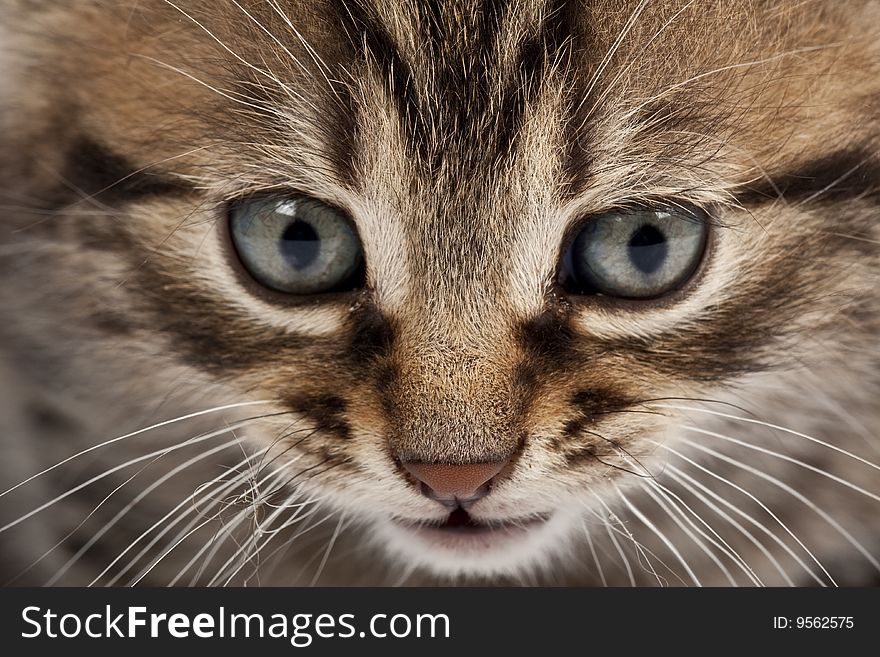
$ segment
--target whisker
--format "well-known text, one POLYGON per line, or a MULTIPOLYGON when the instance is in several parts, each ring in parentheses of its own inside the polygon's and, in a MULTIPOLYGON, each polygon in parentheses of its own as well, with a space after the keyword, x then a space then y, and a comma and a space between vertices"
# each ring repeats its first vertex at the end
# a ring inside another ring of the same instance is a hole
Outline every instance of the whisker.
POLYGON ((652 103, 662 100, 677 90, 702 79, 724 72, 764 65, 797 55, 825 50, 832 48, 839 47, 842 43, 830 43, 821 45, 798 48, 760 59, 722 66, 693 76, 689 79, 678 82, 668 87, 663 91, 630 109, 624 116, 624 122, 636 116, 652 103))
MULTIPOLYGON (((648 550, 636 539, 623 521, 614 513, 614 519, 620 530, 614 528, 616 532, 621 533, 630 543, 636 551, 637 560, 642 569, 651 574, 656 580, 661 587, 666 585, 666 581, 660 577, 650 560, 647 554, 648 550)), ((610 514, 610 509, 603 503, 603 505, 610 514)))
MULTIPOLYGON (((277 568, 278 563, 297 541, 313 529, 320 526, 334 516, 332 511, 315 522, 307 525, 288 538, 280 545, 271 551, 263 560, 266 563, 271 563, 274 559, 276 562, 273 571, 277 568)), ((320 500, 314 500, 314 505, 312 511, 298 519, 296 523, 303 523, 316 513, 321 507, 319 506, 320 500)), ((262 551, 268 543, 278 537, 280 533, 273 533, 267 539, 259 548, 262 551)), ((292 525, 294 523, 287 523, 284 528, 292 525)))
MULTIPOLYGON (((190 585, 194 585, 200 579, 222 547, 227 538, 234 540, 233 533, 236 528, 250 516, 257 517, 259 505, 265 495, 270 494, 280 486, 281 479, 287 475, 283 470, 268 473, 261 479, 255 479, 251 476, 251 485, 213 515, 211 519, 220 519, 221 527, 212 537, 209 541, 198 550, 171 581, 169 585, 174 586, 197 562, 201 560, 201 565, 190 581, 190 585), (246 497, 250 497, 252 501, 232 516, 228 522, 224 522, 220 517, 224 511, 246 497), (260 488, 264 485, 269 492, 260 492, 260 488)), ((186 537, 191 533, 192 520, 171 542, 175 546, 179 544, 181 536, 186 537)))
MULTIPOLYGON (((215 521, 223 511, 221 508, 220 512, 206 518, 200 522, 198 517, 194 517, 172 540, 169 546, 164 549, 150 564, 126 584, 132 587, 138 583, 174 550, 191 536, 210 523, 215 521)), ((230 489, 249 479, 248 471, 244 470, 233 478, 226 486, 222 486, 216 493, 230 489)), ((172 527, 189 514, 197 511, 197 507, 193 506, 192 510, 184 514, 172 523, 143 550, 141 555, 154 544, 172 527)), ((107 585, 112 585, 140 559, 140 554, 135 560, 134 560, 107 585)), ((222 498, 215 501, 201 512, 202 513, 222 502, 222 498)), ((237 499, 246 492, 236 496, 237 499)))
POLYGON ((880 564, 875 557, 844 528, 826 512, 819 507, 808 498, 792 487, 776 478, 751 466, 692 441, 681 438, 682 442, 742 469, 771 483, 788 493, 820 516, 865 557, 879 572, 880 564))
MULTIPOLYGON (((602 523, 608 535, 621 558, 623 563, 631 586, 635 587, 637 586, 629 560, 620 544, 615 536, 610 523, 607 518, 602 518, 597 512, 596 516, 602 523)), ((596 499, 606 510, 609 516, 613 516, 611 511, 600 497, 594 493, 593 495, 596 499)))
POLYGON ((643 543, 637 540, 621 519, 611 508, 604 504, 606 511, 613 522, 620 526, 620 529, 599 514, 596 510, 586 506, 586 510, 600 522, 630 543, 637 551, 641 565, 641 559, 645 559, 646 565, 642 566, 645 571, 655 576, 661 586, 667 586, 668 582, 656 572, 649 560, 649 556, 659 563, 663 568, 683 585, 688 585, 673 568, 643 543))
POLYGON ((617 441, 608 438, 596 432, 585 430, 580 430, 583 434, 595 436, 612 445, 613 448, 622 454, 624 459, 636 464, 643 472, 628 469, 622 466, 606 462, 600 458, 597 454, 592 454, 593 458, 606 466, 617 469, 640 478, 651 479, 656 478, 641 461, 620 445, 617 441))
MULTIPOLYGON (((88 541, 67 561, 44 586, 53 586, 96 542, 136 505, 144 499, 151 493, 170 479, 197 463, 217 454, 239 443, 240 439, 236 438, 211 449, 207 450, 177 466, 145 488, 130 502, 123 507, 112 519, 92 535, 88 541)), ((113 493, 120 489, 116 488, 113 493)))
POLYGON ((98 444, 83 450, 31 476, 8 489, 0 493, 0 498, 37 478, 46 474, 71 461, 105 446, 119 442, 155 429, 190 419, 221 411, 250 406, 274 403, 265 399, 265 401, 243 402, 220 406, 171 419, 150 426, 98 444))
MULTIPOLYGON (((636 24, 642 12, 648 4, 648 0, 641 0, 639 4, 634 8, 617 37, 603 57, 591 79, 578 106, 579 110, 591 95, 596 85, 599 81, 603 73, 626 38, 636 24)), ((580 131, 589 119, 589 113, 577 130, 580 131)))
POLYGON ((658 537, 683 566, 688 575, 697 586, 702 586, 700 581, 687 562, 681 553, 665 534, 658 529, 645 514, 640 511, 622 492, 615 482, 612 481, 611 484, 629 510, 647 527, 658 537))
MULTIPOLYGON (((305 502, 299 505, 295 514, 283 522, 279 528, 271 530, 264 530, 261 525, 268 525, 291 507, 292 505, 280 506, 271 513, 252 535, 254 539, 254 546, 250 547, 246 546, 235 552, 220 569, 215 577, 208 582, 207 586, 216 586, 220 580, 225 579, 220 586, 228 586, 234 577, 249 563, 258 557, 263 548, 279 535, 281 531, 292 525, 303 521, 315 514, 318 510, 317 499, 311 498, 305 502), (302 512, 307 505, 312 506, 309 512, 302 512), (262 543, 258 542, 261 536, 266 536, 262 543), (237 566, 232 562, 239 561, 237 566)), ((299 494, 298 490, 291 493, 290 499, 295 499, 299 494)))
POLYGON ((867 466, 880 471, 880 466, 859 456, 837 446, 826 442, 814 437, 783 426, 755 419, 741 417, 730 414, 695 407, 671 405, 663 405, 664 408, 689 411, 698 412, 762 426, 796 436, 832 450, 855 460, 867 466))
POLYGON ((29 512, 0 528, 0 534, 15 526, 96 482, 137 463, 170 453, 205 441, 227 433, 232 429, 243 427, 255 420, 247 419, 228 427, 186 440, 172 446, 163 448, 135 458, 107 470, 74 487, 46 502, 29 512))
POLYGON ((275 84, 281 90, 290 97, 295 99, 310 107, 318 116, 320 112, 316 106, 303 96, 292 89, 277 76, 267 70, 259 68, 244 58, 233 50, 204 25, 191 15, 170 0, 162 0, 167 4, 179 12, 204 32, 222 48, 239 62, 251 70, 275 84))
POLYGON ((814 554, 806 546, 770 508, 760 500, 748 491, 718 474, 702 466, 673 448, 667 445, 655 441, 655 444, 669 451, 690 464, 714 478, 731 487, 747 497, 753 501, 773 519, 810 557, 822 571, 835 587, 836 583, 829 573, 814 554))
MULTIPOLYGON (((294 25, 290 19, 281 9, 277 0, 267 0, 269 5, 282 19, 300 42, 309 56, 316 65, 331 92, 335 97, 337 93, 335 88, 327 73, 331 70, 310 43, 306 40, 298 29, 294 25)), ((293 57, 294 61, 306 72, 308 72, 297 59, 293 57)))
MULTIPOLYGON (((246 472, 237 474, 231 481, 221 482, 227 475, 226 471, 208 482, 197 487, 196 491, 184 499, 141 534, 106 566, 91 582, 88 586, 93 586, 120 560, 142 540, 185 506, 189 504, 202 492, 210 490, 211 486, 218 482, 223 483, 216 492, 220 493, 232 488, 246 478, 246 472)), ((181 515, 160 533, 137 555, 133 559, 128 567, 119 574, 117 578, 124 574, 131 566, 138 561, 174 526, 185 518, 189 513, 181 515)), ((234 470, 250 461, 250 455, 233 467, 234 470)), ((117 580, 113 579, 110 584, 111 585, 117 580)))
POLYGON ((329 558, 330 554, 342 528, 345 518, 345 514, 342 513, 324 552, 320 563, 314 576, 309 585, 309 586, 314 587, 323 571, 329 558))
POLYGON ((132 475, 113 489, 72 529, 63 537, 25 568, 21 571, 12 579, 7 581, 5 585, 9 586, 21 577, 26 574, 53 552, 61 546, 81 529, 94 514, 98 512, 103 505, 121 489, 142 473, 157 461, 160 457, 157 458, 145 465, 132 475))
MULTIPOLYGON (((271 561, 278 553, 284 554, 294 543, 297 539, 328 519, 333 516, 332 512, 318 523, 308 526, 300 531, 295 535, 286 540, 283 544, 276 548, 266 557, 266 561, 271 561)), ((313 473, 307 479, 313 478, 345 463, 347 461, 341 461, 335 463, 324 469, 313 473)), ((280 529, 283 529, 295 523, 289 521, 284 523, 280 529)), ((275 531, 270 537, 270 540, 275 538, 279 532, 275 531)), ((309 469, 303 471, 299 474, 305 474, 309 469)), ((314 500, 318 503, 322 500, 314 500)))
POLYGON ((734 562, 756 586, 761 584, 752 571, 741 557, 717 533, 707 522, 677 495, 664 486, 656 482, 652 485, 643 485, 644 492, 649 495, 661 509, 665 511, 676 524, 716 565, 724 574, 732 586, 736 586, 737 582, 724 564, 706 544, 693 533, 694 531, 707 540, 713 546, 734 562), (696 525, 686 513, 685 509, 697 520, 709 530, 718 540, 714 539, 696 525), (682 525, 681 520, 685 521, 692 530, 682 525), (664 503, 661 497, 665 499, 668 504, 664 503), (680 516, 681 521, 673 512, 680 516))
POLYGON ((698 428, 693 426, 683 425, 682 428, 696 433, 713 437, 728 442, 781 459, 813 472, 838 483, 873 500, 880 502, 880 496, 872 493, 850 482, 827 471, 816 467, 797 459, 770 449, 743 441, 715 432, 698 428))
MULTIPOLYGON (((257 524, 252 534, 255 548, 248 551, 244 547, 235 552, 220 569, 213 579, 208 582, 208 586, 214 586, 218 580, 222 579, 229 570, 233 561, 241 556, 240 563, 227 578, 223 586, 227 585, 236 574, 250 561, 256 558, 261 550, 282 531, 288 527, 312 515, 317 509, 315 503, 320 501, 313 497, 298 505, 290 503, 300 495, 300 487, 289 493, 284 503, 280 505, 261 523, 257 524), (270 525, 274 520, 293 506, 297 507, 297 512, 282 523, 280 527, 270 530, 262 528, 270 525), (316 507, 306 515, 302 517, 302 508, 307 504, 312 504, 316 507), (267 536, 262 544, 258 543, 259 536, 267 536)), ((310 472, 317 466, 325 464, 326 460, 298 472, 283 483, 280 488, 288 487, 291 482, 310 472)), ((305 479, 310 479, 341 464, 340 462, 325 469, 311 474, 305 479)), ((272 506, 267 502, 262 502, 263 505, 272 506)), ((306 528, 301 534, 310 529, 306 528)))
POLYGON ((587 540, 590 551, 600 577, 603 587, 608 587, 608 583, 596 551, 592 538, 591 533, 587 528, 585 522, 582 522, 583 530, 587 540))
MULTIPOLYGON (((692 0, 684 5, 669 18, 641 48, 638 54, 630 59, 626 66, 622 67, 594 102, 593 107, 601 106, 603 102, 620 81, 639 63, 639 58, 647 52, 652 43, 662 35, 670 25, 672 25, 679 16, 693 5, 695 0, 692 0)), ((592 109, 590 113, 587 117, 586 121, 582 122, 581 127, 587 123, 592 113, 592 109)))
MULTIPOLYGON (((133 585, 142 580, 153 568, 193 534, 209 523, 217 519, 224 509, 198 524, 197 518, 190 521, 172 540, 170 546, 152 562, 148 568, 128 584, 133 585)), ((211 542, 202 547, 185 567, 187 571, 205 551, 213 547, 212 551, 202 565, 204 569, 219 549, 222 541, 216 543, 216 536, 211 542)), ((230 537, 228 532, 232 531, 246 516, 248 512, 255 513, 257 502, 260 495, 256 495, 252 504, 234 516, 232 526, 224 526, 224 540, 230 537)), ((246 479, 252 479, 251 487, 241 494, 237 495, 235 499, 240 499, 258 490, 261 481, 250 476, 245 469, 233 482, 233 486, 246 479)), ((262 482, 272 481, 269 491, 262 495, 270 495, 283 485, 277 482, 288 475, 283 469, 274 473, 270 473, 263 478, 262 482)), ((216 500, 204 510, 209 510, 221 501, 216 500)), ((291 464, 302 458, 298 456, 286 463, 291 464)), ((178 523, 179 519, 170 526, 178 523)), ((169 526, 162 534, 166 533, 169 526)))
POLYGON ((674 466, 670 465, 666 474, 708 508, 738 531, 760 551, 777 570, 789 586, 794 586, 794 582, 790 578, 782 566, 769 550, 735 519, 711 501, 707 496, 708 494, 763 531, 794 559, 820 586, 825 584, 790 547, 763 525, 727 500, 712 491, 696 480, 674 466))

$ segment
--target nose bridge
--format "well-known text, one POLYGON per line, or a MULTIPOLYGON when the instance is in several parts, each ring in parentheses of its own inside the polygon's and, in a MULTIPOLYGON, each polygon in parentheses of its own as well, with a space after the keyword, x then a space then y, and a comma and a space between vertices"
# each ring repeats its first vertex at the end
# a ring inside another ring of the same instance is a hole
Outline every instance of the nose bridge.
MULTIPOLYGON (((407 258, 412 276, 409 282, 409 307, 422 313, 421 322, 439 322, 444 333, 460 328, 491 330, 493 315, 497 315, 509 292, 512 265, 515 219, 523 214, 522 207, 512 207, 512 195, 504 192, 505 180, 495 180, 490 188, 478 178, 469 180, 456 176, 445 175, 432 186, 426 186, 415 205, 419 219, 408 222, 407 258)), ((469 338, 480 337, 471 330, 469 338)))
MULTIPOLYGON (((500 238, 507 229, 504 222, 465 221, 451 213, 440 212, 411 227, 415 232, 409 259, 412 275, 405 302, 396 309, 396 336, 394 348, 395 380, 389 390, 391 414, 389 442, 393 453, 402 461, 455 464, 489 463, 508 459, 521 440, 513 385, 516 351, 512 343, 510 313, 504 302, 508 294, 509 279, 506 262, 509 256, 499 245, 506 242, 500 238)), ((461 208, 470 205, 460 198, 458 203, 447 203, 444 207, 461 208)), ((478 216, 490 216, 488 205, 482 208, 478 216)))
POLYGON ((496 329, 481 334, 451 329, 426 331, 426 325, 419 330, 404 332, 396 350, 397 376, 391 393, 394 418, 391 424, 390 446, 396 457, 409 462, 460 464, 499 462, 509 458, 521 440, 513 380, 515 360, 501 330, 496 329))

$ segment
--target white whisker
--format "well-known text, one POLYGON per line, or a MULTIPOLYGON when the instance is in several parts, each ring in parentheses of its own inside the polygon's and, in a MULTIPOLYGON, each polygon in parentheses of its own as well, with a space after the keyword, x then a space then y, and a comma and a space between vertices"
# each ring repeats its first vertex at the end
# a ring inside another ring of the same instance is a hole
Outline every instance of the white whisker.
POLYGON ((742 417, 717 411, 688 406, 668 405, 659 405, 663 408, 698 412, 765 427, 776 430, 799 437, 837 452, 855 460, 867 466, 880 471, 880 466, 848 451, 809 435, 788 428, 783 426, 755 419, 742 417))
POLYGON ((101 473, 57 496, 0 528, 0 534, 15 526, 63 500, 81 490, 119 471, 132 466, 137 463, 170 453, 211 439, 237 428, 243 427, 255 420, 245 420, 220 430, 183 441, 175 445, 154 451, 142 456, 134 458, 101 473))
MULTIPOLYGON (((175 549, 203 527, 217 519, 222 511, 199 522, 197 517, 190 521, 172 540, 167 548, 144 570, 128 583, 128 586, 133 586, 139 582, 175 549)), ((232 488, 243 481, 250 479, 247 469, 234 478, 231 483, 232 488)), ((234 504, 236 500, 248 495, 254 488, 252 483, 251 488, 235 497, 230 504, 234 504)), ((211 544, 205 546, 196 554, 188 565, 192 565, 211 544)), ((282 471, 268 474, 264 479, 274 476, 280 479, 283 475, 282 471)), ((221 500, 216 500, 202 512, 214 507, 221 500)), ((249 511, 250 507, 243 512, 249 511)))
MULTIPOLYGON (((641 14, 647 5, 649 0, 641 0, 639 4, 634 8, 614 42, 604 56, 590 80, 582 99, 579 101, 578 109, 590 98, 594 88, 601 78, 605 70, 622 44, 637 22, 641 14)), ((579 130, 583 128, 583 123, 579 128, 579 130)), ((590 117, 586 117, 584 121, 585 122, 590 117)))
MULTIPOLYGON (((191 15, 170 0, 162 0, 167 4, 179 12, 203 31, 223 49, 239 62, 251 70, 274 83, 277 87, 292 98, 296 99, 308 106, 314 111, 316 115, 320 115, 320 112, 314 104, 300 94, 294 91, 277 76, 266 70, 258 67, 245 59, 233 50, 204 25, 191 15)), ((193 77, 188 75, 192 79, 197 82, 201 82, 193 77)), ((260 108, 263 112, 267 108, 260 108)))
MULTIPOLYGON (((642 569, 651 574, 660 586, 665 586, 665 581, 659 575, 651 562, 646 549, 633 535, 622 520, 614 513, 614 519, 619 527, 618 533, 621 533, 624 538, 627 539, 636 551, 637 560, 642 569)), ((604 508, 605 506, 607 512, 611 513, 610 509, 603 503, 604 508)))
MULTIPOLYGON (((196 497, 205 491, 205 495, 215 483, 221 482, 216 493, 220 494, 231 489, 248 477, 246 472, 237 474, 231 481, 222 482, 228 476, 225 471, 213 479, 197 487, 195 492, 188 496, 142 533, 118 555, 90 582, 89 586, 93 586, 120 560, 142 540, 184 507, 194 501, 196 497)), ((111 585, 129 569, 133 564, 137 562, 173 527, 187 517, 188 513, 179 515, 175 521, 167 526, 138 554, 131 560, 128 567, 117 575, 110 583, 111 585)), ((249 456, 232 467, 233 471, 250 461, 249 456)), ((266 447, 255 454, 258 454, 270 448, 266 447)))
POLYGON ((754 502, 774 520, 810 557, 822 571, 831 582, 836 586, 836 583, 829 573, 814 554, 806 546, 771 509, 754 495, 740 486, 712 471, 706 468, 674 449, 666 445, 659 443, 655 444, 669 451, 688 463, 716 479, 736 490, 754 502))
POLYGON ((688 523, 714 546, 739 565, 754 584, 759 585, 763 584, 743 557, 698 513, 677 494, 668 487, 656 481, 649 482, 651 488, 668 500, 688 523), (703 530, 693 524, 684 511, 685 510, 704 527, 712 536, 707 535, 703 530))
POLYGON ((876 501, 880 502, 880 496, 872 493, 852 483, 825 470, 821 469, 789 456, 766 448, 743 441, 715 432, 706 430, 691 426, 683 425, 682 428, 691 431, 723 440, 789 462, 827 478, 876 501))
POLYGON ((808 498, 792 487, 776 478, 751 466, 687 439, 681 439, 682 442, 742 469, 773 484, 788 493, 820 516, 865 557, 876 569, 880 572, 880 563, 873 555, 830 515, 819 507, 808 498))
POLYGON ((344 525, 345 513, 341 514, 338 522, 323 554, 321 561, 313 578, 310 583, 310 586, 315 586, 326 565, 333 547, 344 525))
POLYGON ((603 587, 607 587, 608 583, 596 551, 592 538, 591 533, 586 526, 585 520, 582 523, 583 530, 587 540, 592 557, 600 577, 603 587))
MULTIPOLYGON (((266 536, 262 543, 257 544, 256 548, 250 553, 245 553, 240 560, 240 564, 230 573, 221 586, 228 586, 235 576, 247 565, 259 557, 261 552, 269 543, 280 535, 280 531, 296 523, 301 523, 316 513, 320 508, 317 503, 318 499, 311 499, 306 502, 311 505, 311 510, 305 513, 298 510, 297 514, 284 522, 279 529, 266 532, 261 531, 260 535, 266 536)), ((292 537, 288 542, 292 542, 306 533, 330 519, 333 514, 329 513, 321 519, 307 526, 292 537)), ((213 587, 217 580, 222 578, 227 570, 222 570, 219 576, 207 584, 213 587)), ((284 507, 277 509, 276 514, 282 512, 284 507)), ((283 543, 276 551, 286 547, 283 543)), ((267 556, 270 558, 276 553, 274 552, 267 556)))
MULTIPOLYGON (((249 535, 252 543, 247 543, 234 552, 218 570, 214 577, 208 582, 207 586, 215 586, 232 568, 232 573, 226 580, 225 585, 252 559, 256 557, 261 545, 259 541, 261 537, 266 536, 262 544, 265 544, 287 527, 314 513, 314 509, 304 516, 302 511, 309 505, 313 505, 314 499, 310 498, 294 505, 293 501, 299 497, 301 491, 298 487, 289 493, 285 502, 276 508, 262 521, 258 520, 257 515, 252 509, 262 501, 255 500, 252 508, 243 510, 243 513, 251 512, 255 524, 249 535), (288 512, 290 508, 295 508, 296 512, 292 514, 276 529, 268 529, 277 518, 288 512), (233 564, 237 560, 241 561, 237 567, 233 564)), ((226 531, 225 536, 230 536, 230 532, 226 531)))
POLYGON ((730 71, 764 65, 790 57, 807 53, 820 51, 841 46, 840 42, 800 48, 784 52, 768 57, 750 61, 727 65, 706 71, 674 84, 657 94, 627 111, 622 120, 626 121, 639 114, 649 105, 665 98, 677 90, 698 81, 711 76, 730 71))
POLYGON ((162 427, 212 413, 238 408, 273 403, 270 401, 256 401, 252 402, 242 402, 220 406, 171 419, 150 426, 101 443, 87 448, 31 476, 8 489, 0 493, 1 497, 73 460, 101 448, 162 427))
MULTIPOLYGON (((268 473, 260 480, 251 479, 251 485, 228 502, 212 517, 220 519, 221 527, 212 537, 209 541, 193 554, 191 558, 170 582, 173 587, 197 562, 201 561, 200 566, 190 581, 189 585, 195 585, 201 578, 223 546, 227 539, 235 540, 233 534, 237 527, 250 516, 256 518, 263 500, 280 489, 287 474, 283 469, 268 473), (245 506, 225 522, 220 517, 223 511, 239 503, 244 499, 249 499, 245 506)), ((189 524, 175 538, 173 543, 177 543, 177 539, 181 534, 186 535, 190 528, 189 524)))
POLYGON ((595 515, 602 523, 605 528, 608 535, 621 558, 623 563, 631 586, 635 587, 637 586, 629 560, 620 544, 615 536, 609 519, 614 516, 609 508, 599 496, 594 494, 595 498, 606 511, 610 518, 603 518, 597 513, 595 515))
POLYGON ((667 467, 666 474, 708 508, 738 531, 758 549, 776 569, 789 586, 795 585, 773 554, 740 523, 711 501, 707 495, 720 502, 764 532, 794 559, 820 586, 825 584, 792 549, 767 528, 733 504, 671 464, 667 467))
POLYGON ((97 531, 93 533, 89 539, 55 574, 45 585, 52 586, 109 530, 136 505, 144 499, 151 493, 170 479, 195 464, 221 452, 239 443, 239 438, 232 440, 198 454, 172 469, 167 473, 145 488, 131 501, 124 506, 113 518, 97 531))
POLYGON ((612 485, 629 510, 647 527, 658 537, 683 566, 688 575, 697 586, 702 586, 699 579, 693 571, 679 550, 669 539, 666 535, 657 528, 653 522, 632 503, 613 481, 612 485))

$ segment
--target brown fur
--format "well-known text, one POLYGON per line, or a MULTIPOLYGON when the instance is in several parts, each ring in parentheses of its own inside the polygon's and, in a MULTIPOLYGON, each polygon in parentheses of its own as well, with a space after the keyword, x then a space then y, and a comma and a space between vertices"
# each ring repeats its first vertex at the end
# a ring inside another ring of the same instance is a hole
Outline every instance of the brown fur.
MULTIPOLYGON (((878 574, 864 554, 880 550, 876 471, 840 452, 749 424, 669 406, 697 407, 781 425, 877 461, 877 208, 880 201, 878 3, 618 1, 305 2, 229 1, 32 3, 4 0, 2 134, 3 241, 4 387, 23 389, 6 422, 4 450, 36 454, 0 478, 2 490, 77 450, 170 417, 232 402, 268 400, 246 438, 289 478, 276 494, 319 499, 312 517, 285 530, 293 533, 317 519, 316 544, 300 542, 279 568, 289 582, 356 583, 394 583, 396 564, 415 567, 410 582, 465 581, 579 583, 750 583, 723 548, 740 553, 762 583, 866 583, 878 574), (556 283, 560 252, 579 221, 610 209, 662 202, 700 205, 713 216, 709 253, 692 282, 666 299, 639 303, 568 295, 556 283), (368 264, 366 289, 319 299, 296 299, 263 289, 240 266, 228 242, 225 204, 257 193, 308 193, 346 211, 358 227, 368 264), (395 547, 376 524, 390 519, 440 521, 443 510, 421 496, 398 464, 401 460, 470 463, 512 458, 476 515, 524 518, 577 507, 577 519, 533 554, 479 570, 432 566, 395 547), (680 437, 715 450, 727 444, 681 427, 687 424, 807 461, 852 485, 848 488, 800 466, 729 444, 732 456, 810 496, 844 530, 829 538, 828 521, 769 480, 674 439, 680 437), (777 537, 761 537, 780 567, 664 464, 666 441, 685 456, 671 459, 777 537), (26 414, 36 404, 71 409, 75 415, 41 456, 50 432, 26 414), (751 494, 734 492, 683 459, 693 457, 751 494), (711 532, 686 514, 670 512, 679 501, 714 523, 711 532), (822 574, 769 508, 829 572, 822 574), (317 568, 327 544, 334 549, 324 569, 317 568), (361 563, 383 563, 364 575, 361 563)), ((209 461, 149 499, 143 518, 128 515, 60 579, 87 584, 132 540, 217 471, 209 461)), ((57 507, 24 524, 42 538, 33 546, 20 526, 0 535, 20 557, 10 577, 71 530, 81 546, 119 507, 108 503, 82 527, 55 521, 57 507)), ((28 488, 0 500, 0 519, 11 520, 72 484, 43 478, 28 488)), ((202 422, 143 434, 140 453, 224 426, 209 414, 202 422)), ((77 550, 72 538, 18 581, 45 581, 77 550)), ((167 583, 202 546, 196 536, 145 580, 167 583)), ((105 453, 72 480, 133 457, 105 453)), ((69 501, 85 516, 103 497, 79 493, 69 501)), ((245 533, 275 508, 255 505, 245 533)), ((217 455, 224 464, 242 460, 240 448, 217 455)), ((233 582, 262 571, 249 564, 233 582)), ((153 468, 153 481, 174 463, 153 468)), ((211 568, 193 581, 212 581, 211 568)))

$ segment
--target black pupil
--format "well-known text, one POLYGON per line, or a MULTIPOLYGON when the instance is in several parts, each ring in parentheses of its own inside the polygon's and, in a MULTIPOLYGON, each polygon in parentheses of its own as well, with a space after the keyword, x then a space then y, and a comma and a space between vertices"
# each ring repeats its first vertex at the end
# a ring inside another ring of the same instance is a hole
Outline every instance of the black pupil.
POLYGON ((628 244, 629 257, 637 269, 646 274, 651 274, 657 271, 663 263, 667 255, 668 247, 666 238, 662 232, 653 225, 645 224, 638 228, 633 234, 628 244))
POLYGON ((286 228, 281 239, 281 250, 286 260, 296 269, 304 269, 311 265, 319 255, 320 249, 320 240, 315 230, 309 223, 297 220, 286 228))

